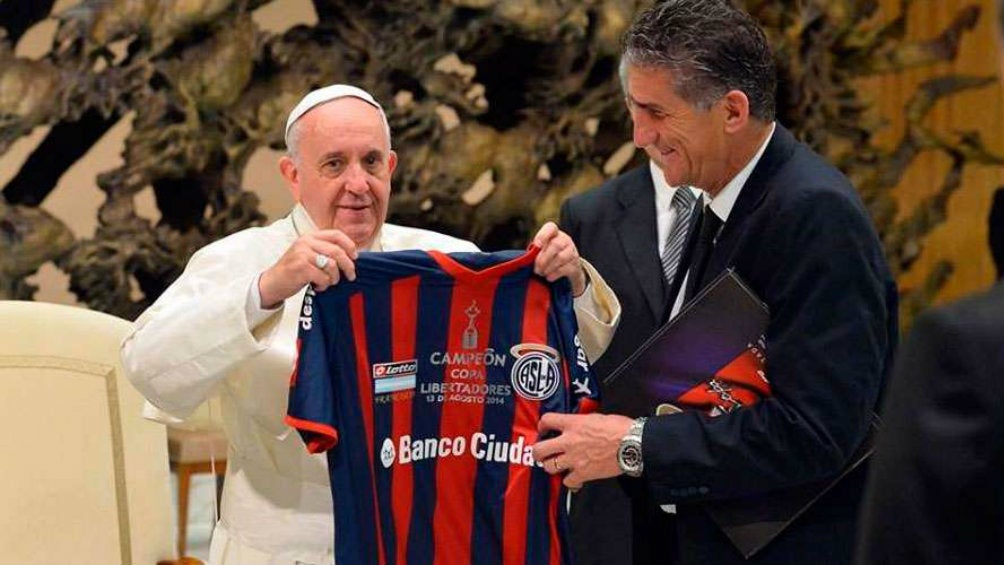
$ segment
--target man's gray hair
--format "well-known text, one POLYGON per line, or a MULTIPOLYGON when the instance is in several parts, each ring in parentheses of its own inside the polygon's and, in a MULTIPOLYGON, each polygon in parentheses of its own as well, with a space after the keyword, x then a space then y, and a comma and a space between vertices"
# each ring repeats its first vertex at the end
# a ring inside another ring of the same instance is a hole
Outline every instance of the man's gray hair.
POLYGON ((313 90, 301 99, 291 111, 287 119, 285 131, 285 140, 288 154, 293 158, 297 158, 300 133, 299 121, 301 117, 316 107, 344 97, 352 97, 360 99, 376 108, 379 113, 386 133, 388 148, 391 148, 391 136, 389 124, 383 109, 371 94, 360 88, 351 85, 341 84, 334 84, 325 87, 313 90))
POLYGON ((705 110, 731 90, 743 91, 749 100, 751 115, 763 121, 771 121, 775 118, 776 69, 772 51, 763 31, 750 15, 727 0, 665 0, 640 14, 623 36, 620 72, 622 82, 625 86, 627 66, 667 69, 672 73, 674 92, 694 107, 705 110))

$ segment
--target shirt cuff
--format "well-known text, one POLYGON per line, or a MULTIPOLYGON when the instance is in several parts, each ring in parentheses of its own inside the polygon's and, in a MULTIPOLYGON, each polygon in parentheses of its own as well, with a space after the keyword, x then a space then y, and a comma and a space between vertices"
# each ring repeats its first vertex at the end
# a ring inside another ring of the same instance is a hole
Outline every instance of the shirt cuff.
POLYGON ((573 301, 578 324, 579 336, 584 351, 591 362, 595 362, 606 350, 620 321, 621 307, 616 296, 599 273, 585 259, 580 259, 583 268, 586 272, 588 281, 586 291, 573 301))
POLYGON ((576 310, 583 313, 588 313, 596 322, 605 326, 612 326, 617 323, 620 313, 620 304, 613 292, 607 285, 605 281, 590 263, 583 259, 579 259, 586 274, 586 286, 584 292, 579 296, 575 298, 573 303, 576 310))
POLYGON ((593 286, 588 275, 586 275, 586 283, 583 293, 577 297, 573 297, 573 303, 576 308, 591 313, 595 318, 599 319, 604 315, 603 308, 593 291, 593 286))

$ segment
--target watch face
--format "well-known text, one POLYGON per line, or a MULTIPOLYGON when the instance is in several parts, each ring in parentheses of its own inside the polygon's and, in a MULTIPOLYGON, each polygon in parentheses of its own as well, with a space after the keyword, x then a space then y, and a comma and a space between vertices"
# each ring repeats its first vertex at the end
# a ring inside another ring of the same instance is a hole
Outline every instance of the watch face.
POLYGON ((641 451, 636 445, 629 445, 624 449, 623 458, 627 467, 636 468, 641 464, 641 451))
POLYGON ((618 457, 618 461, 623 471, 628 475, 635 476, 639 474, 642 467, 642 455, 641 446, 637 443, 629 442, 622 445, 619 450, 618 457))

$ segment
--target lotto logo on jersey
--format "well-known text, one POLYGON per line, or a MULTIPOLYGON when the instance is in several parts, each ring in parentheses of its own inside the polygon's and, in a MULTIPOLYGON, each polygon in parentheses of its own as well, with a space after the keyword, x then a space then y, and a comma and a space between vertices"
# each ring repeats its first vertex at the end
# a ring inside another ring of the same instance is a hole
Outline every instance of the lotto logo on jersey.
POLYGON ((530 400, 544 400, 552 396, 558 389, 560 382, 560 373, 558 368, 559 354, 555 349, 541 344, 524 343, 513 346, 510 351, 516 359, 512 367, 510 375, 512 384, 519 395, 530 400))
POLYGON ((372 374, 374 385, 374 394, 384 394, 416 388, 417 362, 416 358, 402 361, 372 364, 372 374))

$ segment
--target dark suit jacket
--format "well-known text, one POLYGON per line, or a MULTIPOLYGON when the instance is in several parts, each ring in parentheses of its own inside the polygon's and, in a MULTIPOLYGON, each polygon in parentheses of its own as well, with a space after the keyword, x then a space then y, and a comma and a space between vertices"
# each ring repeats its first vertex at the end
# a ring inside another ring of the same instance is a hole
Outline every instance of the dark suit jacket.
MULTIPOLYGON (((565 202, 561 210, 560 225, 575 241, 581 255, 592 263, 618 297, 622 308, 622 321, 604 355, 592 365, 601 380, 658 329, 667 292, 658 252, 654 189, 648 164, 606 182, 599 188, 565 202)), ((655 526, 658 521, 667 530, 671 517, 658 515, 652 505, 636 504, 634 510, 640 514, 635 518, 630 498, 616 479, 587 483, 573 498, 570 520, 574 558, 577 565, 626 565, 632 563, 648 563, 653 535, 661 535, 664 541, 671 541, 655 526)), ((617 413, 617 406, 603 404, 603 412, 617 413)))
MULTIPOLYGON (((771 308, 767 337, 767 373, 774 395, 751 407, 712 419, 695 412, 649 419, 643 440, 646 503, 678 503, 680 563, 849 563, 852 553, 864 470, 851 473, 750 561, 744 561, 700 506, 703 501, 739 499, 768 506, 773 492, 836 476, 864 438, 897 341, 896 290, 872 224, 855 190, 844 176, 779 125, 763 155, 744 186, 712 252, 703 281, 709 281, 726 268, 732 267, 771 308)), ((637 344, 636 335, 651 333, 669 301, 654 292, 653 278, 662 286, 656 253, 653 197, 644 197, 640 190, 613 182, 569 201, 563 208, 562 226, 575 240, 583 256, 595 264, 622 300, 624 337, 619 330, 607 353, 620 357, 637 344)), ((603 356, 596 365, 601 378, 616 361, 603 356)))
POLYGON ((975 565, 1000 562, 1004 553, 1004 281, 988 292, 922 314, 915 322, 898 360, 884 407, 883 422, 866 494, 858 561, 861 565, 898 564, 975 565))

